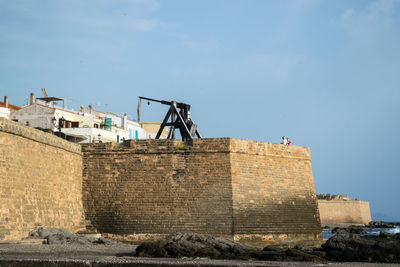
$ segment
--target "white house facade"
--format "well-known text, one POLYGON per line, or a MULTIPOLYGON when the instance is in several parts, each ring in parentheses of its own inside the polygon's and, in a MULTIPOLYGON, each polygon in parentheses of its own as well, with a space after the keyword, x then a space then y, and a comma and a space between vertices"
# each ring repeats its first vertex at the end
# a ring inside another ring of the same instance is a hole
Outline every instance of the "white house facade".
POLYGON ((18 110, 11 112, 10 117, 13 120, 28 126, 50 131, 65 137, 68 140, 80 143, 88 143, 100 141, 105 142, 121 142, 128 139, 137 139, 146 138, 146 132, 138 123, 128 120, 126 115, 122 118, 110 113, 104 113, 87 109, 83 109, 76 111, 71 110, 33 101, 30 105, 25 106, 18 110))

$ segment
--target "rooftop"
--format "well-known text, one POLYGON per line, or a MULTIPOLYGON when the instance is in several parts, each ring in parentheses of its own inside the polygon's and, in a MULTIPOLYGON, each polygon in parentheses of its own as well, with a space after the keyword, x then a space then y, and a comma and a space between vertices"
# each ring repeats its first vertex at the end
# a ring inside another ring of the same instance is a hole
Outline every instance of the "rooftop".
MULTIPOLYGON (((22 108, 20 107, 15 105, 9 104, 8 103, 8 107, 9 109, 18 110, 22 108)), ((0 107, 4 107, 4 108, 6 107, 4 102, 0 102, 0 107)))

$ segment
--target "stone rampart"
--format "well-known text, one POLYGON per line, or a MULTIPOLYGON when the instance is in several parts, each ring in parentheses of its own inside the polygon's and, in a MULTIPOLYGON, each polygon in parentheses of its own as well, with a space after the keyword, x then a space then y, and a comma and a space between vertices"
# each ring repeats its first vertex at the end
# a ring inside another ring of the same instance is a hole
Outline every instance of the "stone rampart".
POLYGON ((122 235, 129 235, 133 239, 153 239, 177 231, 192 232, 232 238, 239 241, 262 245, 283 242, 293 245, 297 243, 318 243, 321 239, 321 230, 311 166, 310 152, 308 148, 225 138, 199 139, 183 143, 177 140, 130 140, 126 142, 128 147, 109 144, 101 144, 84 146, 83 199, 87 220, 101 232, 122 235))
POLYGON ((230 152, 231 164, 231 173, 233 193, 234 223, 234 233, 237 240, 248 241, 265 241, 277 243, 282 242, 294 242, 298 240, 319 240, 321 233, 321 229, 311 164, 310 148, 295 146, 287 146, 279 144, 232 139, 230 152))
POLYGON ((358 225, 363 225, 368 224, 371 220, 371 216, 369 202, 365 201, 345 199, 331 199, 333 200, 318 199, 318 204, 320 213, 321 223, 324 226, 335 226, 358 225))
POLYGON ((53 227, 60 227, 75 231, 84 227, 82 199, 82 158, 80 146, 61 139, 51 134, 4 119, 0 117, 0 240, 20 239, 27 236, 30 230, 36 226, 53 227))

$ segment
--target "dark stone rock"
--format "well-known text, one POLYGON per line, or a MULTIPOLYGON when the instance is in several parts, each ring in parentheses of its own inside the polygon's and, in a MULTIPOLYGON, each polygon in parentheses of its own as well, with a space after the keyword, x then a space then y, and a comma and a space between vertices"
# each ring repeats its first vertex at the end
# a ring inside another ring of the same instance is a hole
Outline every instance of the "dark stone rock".
POLYGON ((367 225, 366 226, 366 227, 373 228, 392 228, 400 225, 399 223, 395 223, 380 221, 372 221, 367 225))
POLYGON ((136 255, 140 257, 165 257, 176 258, 187 257, 194 258, 199 257, 217 259, 253 259, 273 261, 299 261, 322 262, 330 261, 345 262, 369 262, 400 263, 400 234, 393 234, 383 233, 378 236, 369 235, 361 236, 354 234, 349 234, 345 236, 339 235, 332 237, 320 248, 315 249, 291 248, 285 248, 278 246, 269 246, 262 249, 238 243, 228 239, 203 236, 198 234, 178 233, 174 233, 163 239, 156 242, 150 242, 141 244, 136 251, 136 255))
POLYGON ((281 252, 285 252, 287 249, 283 247, 279 246, 267 246, 263 248, 263 251, 268 251, 281 252))
POLYGON ((29 233, 29 237, 34 238, 40 238, 45 239, 47 240, 47 244, 63 244, 67 243, 67 239, 68 240, 74 237, 73 236, 67 229, 45 228, 39 227, 29 233))
POLYGON ((341 233, 352 234, 367 234, 367 233, 364 229, 364 227, 360 226, 351 226, 347 227, 336 227, 330 231, 332 231, 332 233, 343 234, 341 233))
POLYGON ((320 228, 323 230, 329 230, 332 228, 329 226, 325 225, 320 228))
POLYGON ((338 235, 329 239, 322 247, 326 254, 325 256, 328 260, 335 261, 348 261, 371 262, 400 263, 400 234, 390 234, 384 233, 376 237, 372 235, 364 236, 351 235, 347 236, 338 235))
POLYGON ((288 249, 287 251, 286 249, 286 254, 287 258, 285 259, 289 259, 292 261, 301 261, 318 262, 325 261, 320 256, 316 254, 312 254, 305 251, 303 251, 296 249, 288 249))
POLYGON ((183 233, 174 233, 159 241, 142 243, 136 250, 136 255, 144 257, 169 257, 173 258, 190 257, 203 257, 215 259, 244 259, 259 258, 261 253, 261 249, 249 246, 232 241, 228 239, 205 236, 197 234, 183 233))
POLYGON ((97 244, 112 245, 119 241, 117 241, 100 237, 100 238, 87 237, 87 236, 79 234, 74 234, 70 233, 67 229, 59 228, 45 228, 39 227, 29 233, 29 238, 37 238, 46 239, 48 244, 52 245, 53 244, 67 244, 86 245, 97 244))
POLYGON ((97 244, 109 245, 113 245, 120 244, 120 242, 116 240, 111 239, 102 237, 101 237, 97 239, 96 238, 93 242, 92 240, 92 243, 97 244))
POLYGON ((286 249, 281 247, 273 246, 266 247, 262 249, 238 243, 228 239, 205 236, 197 234, 185 233, 174 233, 159 241, 142 243, 136 250, 136 255, 140 257, 165 257, 176 258, 187 257, 194 258, 198 257, 216 259, 239 259, 243 260, 250 259, 268 260, 275 261, 316 261, 320 262, 325 260, 318 255, 305 252, 298 249, 286 249))

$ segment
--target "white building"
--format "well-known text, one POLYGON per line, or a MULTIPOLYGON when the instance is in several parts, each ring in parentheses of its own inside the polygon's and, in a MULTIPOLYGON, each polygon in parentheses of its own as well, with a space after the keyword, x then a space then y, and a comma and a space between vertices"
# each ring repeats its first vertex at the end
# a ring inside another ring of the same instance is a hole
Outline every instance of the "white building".
MULTIPOLYGON (((140 126, 145 130, 146 134, 147 134, 145 138, 148 139, 155 139, 156 136, 160 128, 162 122, 160 121, 140 121, 140 126)), ((160 138, 163 139, 167 138, 169 132, 168 127, 164 127, 164 128, 161 134, 160 138)))
POLYGON ((8 100, 8 96, 4 96, 4 102, 0 102, 0 117, 4 117, 8 119, 10 119, 10 115, 11 111, 18 110, 22 108, 20 107, 15 105, 9 104, 8 100))
POLYGON ((95 115, 103 120, 105 125, 105 129, 109 129, 113 128, 114 131, 118 131, 122 134, 123 131, 121 129, 128 131, 122 135, 124 139, 146 139, 147 137, 146 131, 142 128, 140 124, 134 121, 128 119, 128 115, 126 113, 122 116, 118 116, 118 115, 111 112, 104 113, 100 111, 94 110, 89 104, 89 107, 81 107, 80 112, 87 114, 95 115))
POLYGON ((0 107, 0 117, 3 117, 9 119, 10 112, 8 108, 4 107, 0 107))
POLYGON ((37 102, 31 93, 30 104, 10 113, 10 117, 14 120, 26 125, 57 133, 61 132, 68 140, 81 143, 88 143, 100 141, 105 142, 121 142, 128 139, 135 139, 146 138, 146 132, 138 123, 128 120, 126 113, 122 118, 112 113, 105 113, 88 108, 82 107, 80 111, 76 111, 63 108, 43 102, 37 102))

